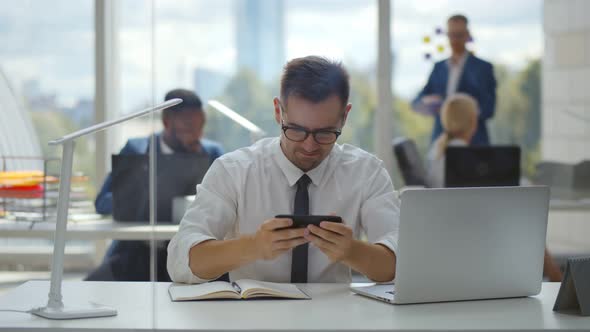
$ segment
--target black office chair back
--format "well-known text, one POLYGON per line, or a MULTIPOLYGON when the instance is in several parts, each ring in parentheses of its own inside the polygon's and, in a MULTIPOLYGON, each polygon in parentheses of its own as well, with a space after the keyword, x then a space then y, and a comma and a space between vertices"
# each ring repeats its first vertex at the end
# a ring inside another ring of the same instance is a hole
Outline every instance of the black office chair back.
POLYGON ((426 172, 421 158, 416 145, 414 141, 405 137, 401 137, 393 140, 392 142, 394 155, 406 186, 426 186, 426 172))

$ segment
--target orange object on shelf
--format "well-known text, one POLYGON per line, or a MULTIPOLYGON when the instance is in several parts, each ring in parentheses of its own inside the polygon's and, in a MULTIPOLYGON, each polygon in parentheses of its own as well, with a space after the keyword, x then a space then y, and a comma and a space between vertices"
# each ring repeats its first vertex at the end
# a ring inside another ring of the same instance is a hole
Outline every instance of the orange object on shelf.
POLYGON ((44 176, 42 171, 38 171, 34 170, 36 171, 4 171, 0 172, 0 179, 19 178, 40 177, 44 176))
POLYGON ((0 188, 7 186, 30 186, 45 183, 59 183, 59 178, 52 176, 44 176, 43 172, 39 171, 5 171, 0 173, 0 188))

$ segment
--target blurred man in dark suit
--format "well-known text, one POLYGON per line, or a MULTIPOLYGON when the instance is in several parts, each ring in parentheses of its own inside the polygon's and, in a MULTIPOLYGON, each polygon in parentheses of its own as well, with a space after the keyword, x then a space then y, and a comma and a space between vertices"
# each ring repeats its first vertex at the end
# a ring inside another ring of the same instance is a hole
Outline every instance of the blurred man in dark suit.
MULTIPOLYGON (((202 138, 206 118, 201 100, 194 92, 183 89, 176 89, 166 93, 165 100, 180 98, 183 102, 167 109, 162 112, 163 131, 155 135, 155 150, 157 155, 179 153, 207 154, 211 163, 223 153, 223 149, 219 143, 202 138)), ((86 280, 103 281, 150 281, 150 256, 149 243, 142 241, 113 241, 107 252, 101 265, 88 276, 86 280)), ((98 214, 113 214, 112 177, 109 173, 95 201, 95 207, 98 214)), ((150 136, 146 137, 130 139, 119 153, 126 155, 148 154, 150 149, 150 136)), ((167 254, 167 240, 166 243, 159 243, 157 251, 157 281, 170 281, 166 268, 167 254)))
POLYGON ((439 114, 440 107, 446 98, 456 93, 464 93, 473 97, 478 103, 478 124, 476 133, 471 141, 471 145, 489 145, 490 142, 486 125, 486 121, 493 117, 495 111, 496 97, 496 81, 494 76, 492 64, 477 57, 467 51, 466 44, 471 38, 468 26, 468 19, 462 15, 454 15, 447 20, 447 33, 452 53, 451 57, 436 63, 429 77, 426 85, 412 103, 414 110, 433 115, 435 120, 431 141, 435 140, 443 131, 439 114))

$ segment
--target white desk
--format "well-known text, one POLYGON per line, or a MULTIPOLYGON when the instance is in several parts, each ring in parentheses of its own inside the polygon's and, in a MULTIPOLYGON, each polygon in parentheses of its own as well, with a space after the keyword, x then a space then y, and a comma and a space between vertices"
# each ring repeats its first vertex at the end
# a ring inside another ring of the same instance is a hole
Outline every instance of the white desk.
MULTIPOLYGON (((101 262, 107 249, 108 240, 152 240, 170 240, 178 231, 178 225, 160 225, 150 226, 149 224, 136 222, 116 222, 111 219, 103 219, 101 220, 68 222, 66 236, 66 240, 83 240, 94 241, 94 264, 97 265, 101 262)), ((38 222, 34 223, 31 229, 31 222, 15 221, 0 218, 0 238, 13 238, 46 239, 53 240, 55 235, 55 222, 38 222)))
MULTIPOLYGON (((346 330, 350 331, 385 330, 485 330, 490 331, 523 330, 590 330, 590 318, 552 312, 552 307, 559 287, 559 283, 545 283, 539 296, 528 298, 412 305, 391 305, 353 294, 348 289, 348 285, 338 284, 311 284, 303 286, 312 296, 314 300, 267 300, 241 301, 171 302, 167 293, 169 283, 64 282, 63 290, 66 303, 91 300, 118 308, 119 314, 115 317, 62 321, 51 321, 28 314, 0 312, 0 331, 38 330, 43 331, 76 331, 86 329, 94 331, 140 331, 152 329, 156 331, 218 330, 304 330, 329 331, 346 330)), ((48 286, 47 281, 32 281, 24 284, 0 297, 0 308, 28 310, 32 307, 46 305, 48 286)))
POLYGON ((587 199, 583 200, 551 200, 550 208, 548 217, 547 240, 547 247, 553 256, 560 257, 566 257, 582 255, 586 255, 590 253, 590 241, 587 240, 590 235, 590 200, 587 199))
MULTIPOLYGON (((178 230, 178 225, 161 225, 151 226, 145 223, 133 222, 117 222, 110 219, 103 219, 92 221, 72 221, 68 222, 66 238, 70 240, 149 240, 153 237, 157 240, 169 240, 175 235, 178 230)), ((40 222, 34 223, 32 229, 30 222, 7 220, 0 217, 0 236, 3 238, 32 238, 53 239, 55 230, 55 222, 40 222)), ((585 215, 590 211, 590 201, 564 201, 554 200, 551 203, 550 221, 556 211, 560 218, 564 218, 561 213, 581 213, 585 215)), ((551 227, 549 231, 554 231, 551 227)))
MULTIPOLYGON (((66 237, 69 240, 103 240, 107 239, 124 240, 149 240, 153 238, 157 240, 169 240, 175 235, 178 230, 178 225, 160 225, 150 226, 149 224, 136 222, 116 222, 110 219, 102 219, 104 220, 72 222, 68 222, 66 237)), ((31 222, 13 221, 4 219, 0 219, 0 236, 3 238, 40 238, 53 239, 55 231, 55 222, 40 222, 34 223, 31 229, 31 222)))
POLYGON ((550 209, 555 211, 556 210, 563 210, 586 211, 590 211, 590 198, 574 200, 550 199, 550 209))

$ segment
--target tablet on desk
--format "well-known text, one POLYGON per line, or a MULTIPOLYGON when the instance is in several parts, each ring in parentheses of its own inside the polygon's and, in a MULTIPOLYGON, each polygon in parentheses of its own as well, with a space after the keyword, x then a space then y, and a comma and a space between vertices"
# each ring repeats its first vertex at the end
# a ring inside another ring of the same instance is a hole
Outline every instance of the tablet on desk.
POLYGON ((290 228, 302 228, 307 226, 311 224, 320 227, 320 223, 323 221, 331 222, 342 223, 342 218, 338 216, 330 215, 296 215, 283 214, 279 215, 276 215, 275 218, 279 218, 292 219, 294 224, 290 228))

